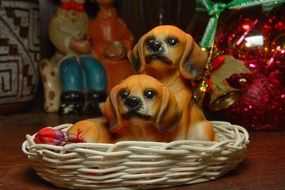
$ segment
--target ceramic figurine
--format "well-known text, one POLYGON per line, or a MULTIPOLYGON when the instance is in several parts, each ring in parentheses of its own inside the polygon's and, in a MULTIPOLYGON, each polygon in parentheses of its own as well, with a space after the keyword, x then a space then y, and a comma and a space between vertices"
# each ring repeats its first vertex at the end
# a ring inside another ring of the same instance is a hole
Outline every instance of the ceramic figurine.
POLYGON ((174 92, 165 85, 156 79, 147 75, 142 74, 140 75, 132 75, 116 86, 112 89, 107 101, 103 104, 102 109, 103 115, 106 119, 101 119, 97 118, 79 121, 68 130, 68 133, 81 139, 87 142, 106 143, 114 143, 120 141, 130 140, 147 141, 168 142, 176 140, 194 139, 197 140, 216 140, 216 136, 211 124, 207 121, 202 121, 196 122, 193 126, 188 117, 192 119, 199 117, 200 111, 196 108, 192 108, 190 114, 188 110, 183 110, 175 96, 174 92), (187 118, 184 116, 186 111, 187 118))
POLYGON ((91 39, 87 34, 88 22, 88 18, 84 8, 84 0, 62 0, 56 14, 52 19, 49 25, 48 32, 50 40, 55 47, 56 51, 51 60, 42 60, 40 67, 40 71, 42 76, 45 98, 45 110, 48 112, 53 112, 57 111, 63 114, 87 112, 97 114, 101 113, 97 103, 104 101, 106 97, 106 75, 104 67, 95 59, 90 56, 91 48, 91 39))
POLYGON ((213 131, 213 127, 211 125, 206 119, 201 109, 193 99, 191 85, 191 81, 200 76, 201 75, 207 60, 207 53, 201 50, 190 35, 176 27, 171 25, 164 25, 156 27, 141 37, 138 42, 128 54, 129 59, 137 73, 145 73, 157 79, 166 85, 174 94, 178 101, 178 105, 183 112, 182 119, 183 124, 180 124, 185 127, 178 132, 181 139, 185 139, 185 134, 190 130, 192 134, 198 133, 201 135, 199 139, 212 139, 214 133, 210 133, 211 135, 207 135, 207 131, 213 131))
POLYGON ((95 57, 103 64, 106 70, 108 77, 108 93, 111 88, 127 77, 133 74, 133 70, 130 64, 127 59, 127 52, 132 48, 133 38, 131 33, 124 22, 118 17, 117 12, 113 5, 114 0, 96 0, 100 8, 95 18, 90 21, 89 28, 89 33, 91 36, 93 41, 92 52, 95 57))

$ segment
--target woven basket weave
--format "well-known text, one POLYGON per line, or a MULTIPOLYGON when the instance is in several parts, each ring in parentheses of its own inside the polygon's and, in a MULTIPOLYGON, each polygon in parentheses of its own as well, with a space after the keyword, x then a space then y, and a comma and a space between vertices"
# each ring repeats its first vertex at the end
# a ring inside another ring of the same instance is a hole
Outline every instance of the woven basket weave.
MULTIPOLYGON (((155 142, 125 141, 114 144, 86 143, 68 144, 64 146, 60 146, 41 144, 35 144, 33 140, 35 135, 31 136, 27 135, 26 140, 22 145, 22 150, 32 161, 32 166, 36 171, 39 176, 55 185, 55 186, 73 189, 150 189, 209 181, 218 178, 236 167, 244 158, 249 138, 247 131, 242 127, 225 122, 213 121, 214 128, 219 136, 219 142, 188 140, 176 141, 168 143, 155 142)), ((54 128, 62 130, 66 130, 73 124, 63 124, 54 128)))

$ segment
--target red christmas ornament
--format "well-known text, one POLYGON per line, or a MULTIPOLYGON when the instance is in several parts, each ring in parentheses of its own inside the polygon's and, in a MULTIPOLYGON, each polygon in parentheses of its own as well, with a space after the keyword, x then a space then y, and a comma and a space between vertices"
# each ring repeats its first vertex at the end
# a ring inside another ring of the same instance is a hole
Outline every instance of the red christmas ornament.
POLYGON ((233 123, 239 124, 249 129, 265 130, 276 129, 285 129, 285 39, 285 4, 269 12, 266 18, 263 13, 258 10, 258 8, 243 10, 237 12, 233 12, 224 23, 217 34, 216 43, 216 47, 224 52, 244 61, 245 65, 252 71, 251 75, 234 75, 229 79, 229 83, 236 87, 240 87, 242 91, 240 98, 235 104, 224 110, 215 113, 224 119, 233 123))
POLYGON ((268 13, 266 21, 264 25, 264 31, 267 41, 270 42, 274 41, 275 38, 281 34, 279 33, 284 33, 285 29, 285 4, 282 5, 274 9, 268 13))
POLYGON ((217 33, 216 43, 216 47, 220 50, 225 54, 231 55, 238 59, 244 61, 245 65, 253 71, 259 71, 264 65, 266 58, 266 50, 264 42, 264 36, 263 27, 265 16, 262 11, 257 8, 244 9, 232 11, 226 19, 221 18, 221 23, 219 29, 217 33))
POLYGON ((250 129, 280 129, 284 128, 285 120, 284 116, 285 112, 284 101, 285 103, 285 93, 284 88, 280 80, 280 75, 283 75, 279 72, 272 72, 269 76, 265 76, 261 75, 257 78, 252 81, 253 82, 243 89, 243 92, 238 102, 226 110, 223 111, 223 116, 232 122, 240 124, 250 129))

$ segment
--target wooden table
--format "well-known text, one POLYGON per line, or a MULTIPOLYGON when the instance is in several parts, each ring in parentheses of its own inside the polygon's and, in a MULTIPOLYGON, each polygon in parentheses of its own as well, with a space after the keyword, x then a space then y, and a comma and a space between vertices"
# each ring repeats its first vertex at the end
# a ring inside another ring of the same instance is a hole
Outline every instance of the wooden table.
MULTIPOLYGON (((47 126, 54 126, 61 123, 78 121, 83 118, 79 116, 59 116, 56 114, 47 114, 40 110, 34 110, 24 113, 4 116, 0 116, 0 189, 7 190, 26 190, 30 189, 39 190, 48 190, 59 189, 41 179, 31 167, 30 162, 21 150, 21 145, 25 138, 25 134, 33 134, 41 128, 47 126)), ((255 189, 262 190, 260 189, 270 190, 285 189, 285 131, 280 132, 250 132, 250 143, 246 157, 242 163, 234 170, 217 180, 204 183, 165 189, 172 190, 177 189, 184 190, 188 189, 195 190, 201 189, 214 190, 255 189)))

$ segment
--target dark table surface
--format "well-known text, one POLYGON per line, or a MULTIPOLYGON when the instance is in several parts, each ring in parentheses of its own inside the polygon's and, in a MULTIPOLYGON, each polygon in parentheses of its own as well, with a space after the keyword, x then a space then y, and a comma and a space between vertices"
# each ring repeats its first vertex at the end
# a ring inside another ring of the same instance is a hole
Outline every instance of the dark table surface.
MULTIPOLYGON (((27 190, 31 189, 40 190, 40 189, 47 190, 60 189, 41 179, 31 167, 31 164, 27 158, 21 150, 21 143, 25 140, 25 134, 33 134, 43 127, 48 126, 54 126, 63 123, 69 123, 77 121, 84 118, 81 116, 59 116, 56 114, 48 114, 40 110, 35 109, 24 113, 0 116, 0 190, 27 190)), ((188 189, 195 190, 201 189, 214 190, 259 189, 266 189, 270 190, 281 189, 285 189, 285 131, 270 131, 256 132, 249 132, 250 136, 250 142, 247 153, 246 158, 240 163, 236 169, 216 180, 208 182, 185 186, 165 188, 171 190, 177 189, 184 190, 188 189)))

